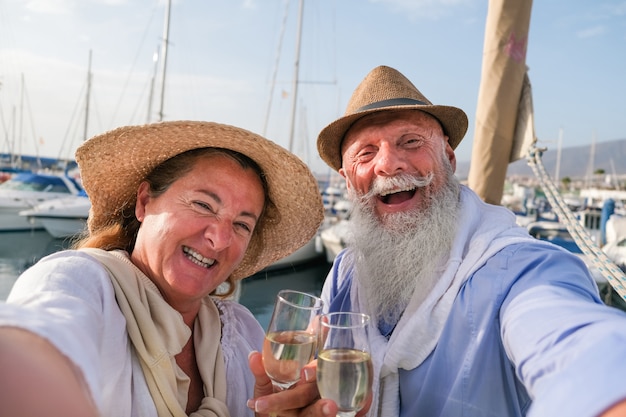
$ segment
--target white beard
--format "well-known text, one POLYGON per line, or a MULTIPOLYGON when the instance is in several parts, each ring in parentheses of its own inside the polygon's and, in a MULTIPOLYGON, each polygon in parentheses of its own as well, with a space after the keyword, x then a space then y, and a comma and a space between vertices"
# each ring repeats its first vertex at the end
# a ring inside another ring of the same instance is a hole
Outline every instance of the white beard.
POLYGON ((359 282, 374 319, 392 325, 396 324, 414 294, 423 300, 432 289, 439 277, 436 272, 447 258, 455 236, 459 206, 460 185, 454 174, 448 159, 444 158, 445 169, 438 175, 445 175, 447 179, 440 189, 431 194, 423 209, 387 215, 382 220, 374 213, 372 205, 372 194, 376 194, 392 183, 398 184, 407 182, 419 186, 416 192, 426 195, 425 190, 432 186, 433 174, 425 178, 403 175, 391 179, 378 177, 367 195, 354 199, 354 206, 351 218, 352 231, 347 243, 356 252, 355 277, 359 282))

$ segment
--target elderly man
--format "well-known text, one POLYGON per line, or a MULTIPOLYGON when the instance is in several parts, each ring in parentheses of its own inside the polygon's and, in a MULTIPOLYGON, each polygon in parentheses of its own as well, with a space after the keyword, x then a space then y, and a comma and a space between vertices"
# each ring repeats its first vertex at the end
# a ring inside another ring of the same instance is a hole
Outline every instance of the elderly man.
MULTIPOLYGON (((433 104, 406 78, 393 68, 382 66, 371 71, 353 93, 345 115, 322 130, 317 141, 321 157, 344 177, 354 205, 351 221, 352 232, 346 249, 338 255, 321 293, 328 311, 359 311, 371 315, 370 341, 374 371, 373 397, 367 416, 483 417, 488 416, 626 416, 626 384, 622 381, 626 371, 626 314, 602 303, 594 282, 584 264, 572 254, 556 246, 531 238, 524 229, 516 226, 514 214, 501 207, 487 204, 455 178, 455 149, 467 130, 467 117, 461 109, 433 104)), ((314 384, 302 384, 291 392, 278 393, 252 402, 257 411, 275 411, 302 407, 300 415, 333 415, 337 405, 327 400, 310 401, 314 384)), ((305 373, 307 382, 314 379, 310 371, 305 373)), ((257 384, 264 382, 257 372, 257 384)))
POLYGON ((322 294, 331 311, 358 310, 372 315, 375 325, 370 334, 376 377, 371 415, 392 416, 551 416, 560 415, 597 416, 626 398, 626 387, 620 375, 626 368, 626 315, 602 304, 593 281, 584 265, 574 256, 554 246, 529 238, 525 231, 515 225, 515 217, 504 208, 487 205, 453 176, 456 165, 454 150, 466 132, 467 118, 462 109, 431 104, 403 74, 383 65, 373 70, 354 91, 345 116, 327 126, 318 136, 319 155, 345 178, 347 187, 355 203, 349 247, 337 257, 322 294))

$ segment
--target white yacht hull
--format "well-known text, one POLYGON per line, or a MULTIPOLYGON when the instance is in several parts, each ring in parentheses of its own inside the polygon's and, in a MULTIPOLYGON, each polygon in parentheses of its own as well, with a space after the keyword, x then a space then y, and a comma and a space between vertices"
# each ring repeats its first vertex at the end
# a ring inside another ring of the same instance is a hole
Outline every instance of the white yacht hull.
POLYGON ((76 235, 85 229, 88 216, 91 204, 88 198, 83 196, 73 196, 46 201, 29 210, 22 211, 20 215, 25 218, 30 219, 39 223, 47 230, 49 234, 56 238, 62 238, 76 235))
POLYGON ((0 206, 0 232, 7 231, 7 232, 37 230, 44 229, 43 224, 38 219, 29 219, 20 215, 18 213, 26 207, 14 206, 10 207, 4 206, 0 206))
POLYGON ((49 234, 56 238, 63 238, 79 234, 86 228, 86 219, 74 218, 46 217, 36 219, 43 224, 43 226, 49 234))

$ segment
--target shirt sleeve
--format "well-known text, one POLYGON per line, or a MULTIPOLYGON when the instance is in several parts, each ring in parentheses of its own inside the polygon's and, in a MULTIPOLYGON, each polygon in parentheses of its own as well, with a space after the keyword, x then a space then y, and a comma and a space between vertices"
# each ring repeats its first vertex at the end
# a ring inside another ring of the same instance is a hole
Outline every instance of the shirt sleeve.
POLYGON ((598 296, 597 287, 582 261, 573 255, 559 249, 534 248, 520 245, 499 267, 496 273, 517 274, 517 280, 509 289, 500 313, 502 338, 507 354, 514 364, 516 373, 527 389, 533 401, 528 416, 538 416, 575 415, 579 417, 595 416, 619 400, 626 398, 626 385, 623 380, 626 369, 626 314, 618 309, 604 305, 598 296))
MULTIPOLYGON (((62 251, 44 258, 23 273, 16 282, 5 304, 0 304, 0 326, 14 326, 30 331, 48 340, 80 370, 88 385, 93 398, 99 409, 103 411, 103 398, 107 398, 116 383, 122 383, 127 373, 122 369, 130 367, 124 317, 118 308, 108 274, 96 260, 84 254, 74 251, 62 251), (118 361, 121 366, 103 366, 118 361), (113 381, 113 384, 104 384, 103 381, 113 381)), ((118 404, 123 408, 131 405, 118 404)))
POLYGON ((349 249, 342 249, 334 260, 331 268, 324 282, 321 294, 324 312, 341 311, 350 311, 350 288, 353 274, 351 253, 349 249))
POLYGON ((253 398, 254 384, 254 379, 248 365, 248 357, 251 351, 261 351, 264 338, 264 332, 258 321, 246 307, 236 302, 228 300, 224 300, 217 303, 222 316, 223 329, 222 334, 222 350, 226 368, 227 390, 227 405, 232 416, 254 416, 254 412, 246 406, 247 399, 253 398))

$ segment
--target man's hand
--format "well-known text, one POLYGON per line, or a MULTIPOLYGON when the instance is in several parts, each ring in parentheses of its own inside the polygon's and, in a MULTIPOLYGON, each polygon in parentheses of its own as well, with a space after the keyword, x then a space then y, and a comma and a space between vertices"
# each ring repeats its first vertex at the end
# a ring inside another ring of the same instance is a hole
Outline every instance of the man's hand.
POLYGON ((268 416, 299 417, 336 417, 337 407, 333 401, 320 399, 316 381, 316 361, 312 362, 303 368, 301 375, 301 380, 289 389, 274 393, 271 381, 265 372, 262 361, 262 355, 258 352, 252 352, 249 357, 249 366, 256 381, 253 399, 248 400, 248 407, 254 410, 257 416, 261 417, 268 416))
POLYGON ((624 400, 620 402, 611 407, 599 416, 602 417, 625 417, 626 415, 626 400, 624 400))

